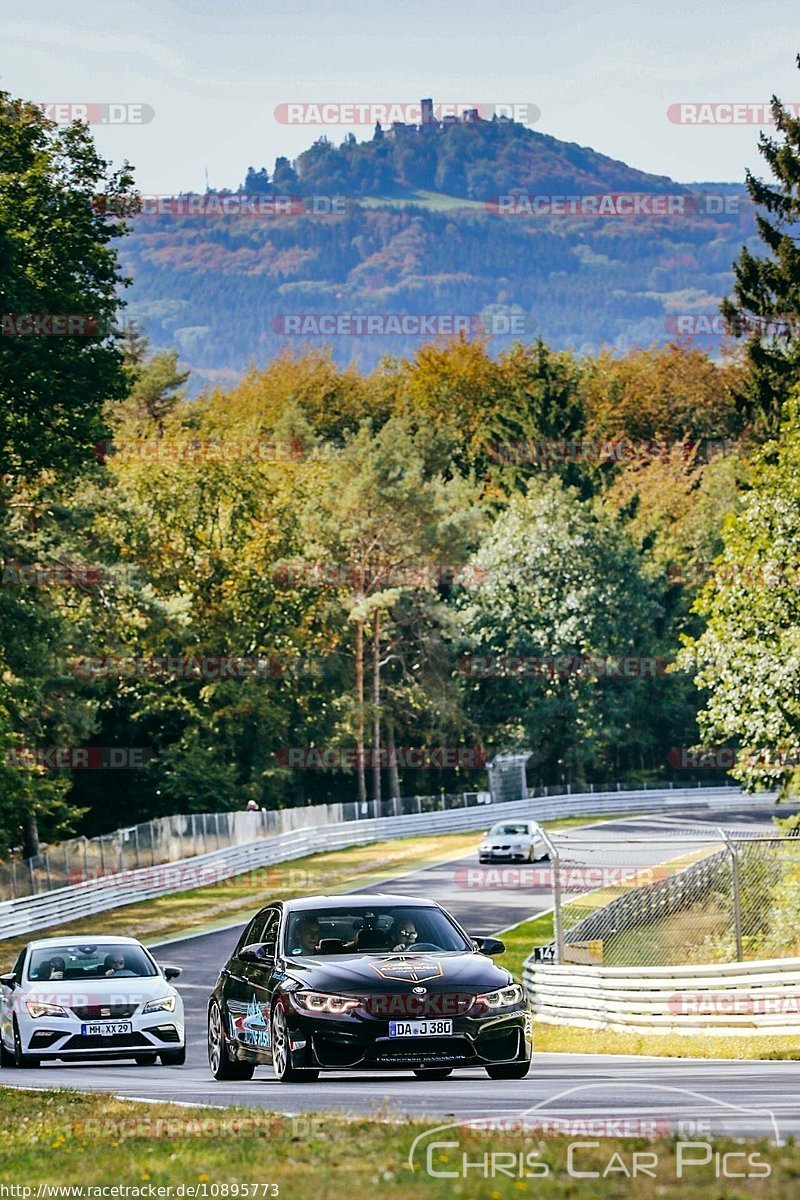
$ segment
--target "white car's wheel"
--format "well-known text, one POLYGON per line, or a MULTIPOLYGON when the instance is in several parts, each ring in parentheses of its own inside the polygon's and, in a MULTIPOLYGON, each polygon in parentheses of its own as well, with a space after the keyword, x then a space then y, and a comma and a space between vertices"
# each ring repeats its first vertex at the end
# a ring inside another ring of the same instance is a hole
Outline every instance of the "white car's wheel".
POLYGON ((1 1039, 0 1040, 0 1067, 8 1069, 14 1067, 14 1055, 6 1048, 1 1039))
POLYGON ((16 1069, 25 1068, 33 1068, 39 1066, 39 1060, 36 1056, 29 1054, 23 1052, 20 1032, 15 1018, 14 1021, 14 1050, 12 1064, 16 1069))

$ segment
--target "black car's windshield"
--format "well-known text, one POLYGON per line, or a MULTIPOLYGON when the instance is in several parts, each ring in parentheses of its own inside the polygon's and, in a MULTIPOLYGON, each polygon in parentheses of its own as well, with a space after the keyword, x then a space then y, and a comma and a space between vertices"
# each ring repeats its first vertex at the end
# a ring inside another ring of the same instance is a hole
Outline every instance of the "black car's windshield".
POLYGON ((129 944, 118 944, 106 942, 44 947, 33 949, 28 967, 28 978, 33 981, 74 980, 105 978, 155 977, 157 971, 152 962, 141 947, 129 944))
POLYGON ((291 958, 306 955, 321 956, 365 952, 379 954, 423 951, 464 952, 473 948, 439 909, 375 904, 374 908, 349 911, 343 908, 310 910, 289 914, 284 937, 284 953, 291 958))

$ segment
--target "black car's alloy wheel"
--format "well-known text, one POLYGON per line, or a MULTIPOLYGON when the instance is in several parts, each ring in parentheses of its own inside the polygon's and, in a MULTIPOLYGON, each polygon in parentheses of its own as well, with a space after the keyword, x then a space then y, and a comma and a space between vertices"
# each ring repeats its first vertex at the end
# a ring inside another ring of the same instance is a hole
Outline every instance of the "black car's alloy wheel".
POLYGON ((221 1011, 215 999, 209 1008, 208 1029, 208 1058, 212 1075, 218 1080, 249 1080, 253 1076, 255 1064, 237 1061, 230 1056, 224 1034, 221 1011))
POLYGON ((293 1067, 290 1060, 290 1054, 289 1035, 285 1015, 281 1007, 277 1007, 274 1011, 272 1022, 272 1053, 273 1067, 276 1078, 281 1082, 315 1082, 319 1077, 319 1071, 312 1069, 302 1069, 293 1067))

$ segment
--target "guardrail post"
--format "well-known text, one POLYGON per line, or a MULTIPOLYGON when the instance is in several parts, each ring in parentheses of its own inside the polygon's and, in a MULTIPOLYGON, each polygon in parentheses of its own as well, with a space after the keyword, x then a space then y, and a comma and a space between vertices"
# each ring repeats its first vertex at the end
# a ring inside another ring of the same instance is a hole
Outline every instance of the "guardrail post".
POLYGON ((541 834, 547 848, 552 865, 553 875, 554 923, 555 964, 562 964, 564 959, 564 940, 563 936, 560 858, 557 848, 548 834, 542 829, 541 834))
POLYGON ((725 842, 726 848, 730 856, 732 883, 733 917, 736 948, 736 961, 743 961, 742 917, 738 853, 737 848, 724 828, 718 827, 719 831, 725 842))
POLYGON ((140 851, 139 836, 138 831, 139 827, 137 824, 134 828, 134 837, 135 857, 136 869, 139 869, 141 865, 140 858, 140 851))

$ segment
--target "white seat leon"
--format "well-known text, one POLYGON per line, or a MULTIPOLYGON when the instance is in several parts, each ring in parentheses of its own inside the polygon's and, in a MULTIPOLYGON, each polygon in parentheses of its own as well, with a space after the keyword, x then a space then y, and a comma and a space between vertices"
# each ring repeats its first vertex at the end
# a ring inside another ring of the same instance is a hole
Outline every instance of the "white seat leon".
POLYGON ((153 1065, 159 1057, 163 1065, 181 1065, 185 1060, 185 1032, 183 999, 170 981, 180 975, 180 968, 159 965, 147 949, 133 938, 89 934, 31 941, 20 954, 12 971, 0 976, 0 1065, 8 1069, 36 1066, 46 1060, 132 1058, 140 1065, 153 1065))

